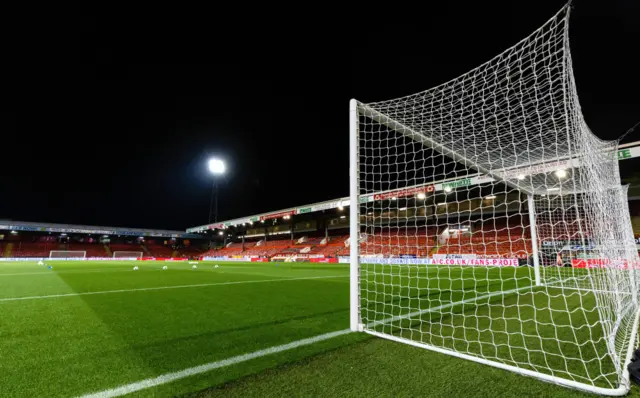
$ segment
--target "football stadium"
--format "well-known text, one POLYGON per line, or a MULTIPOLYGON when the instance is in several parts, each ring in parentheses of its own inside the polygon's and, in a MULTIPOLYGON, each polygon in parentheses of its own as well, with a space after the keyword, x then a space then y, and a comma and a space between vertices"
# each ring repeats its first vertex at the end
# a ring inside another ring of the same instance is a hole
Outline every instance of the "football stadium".
MULTIPOLYGON (((529 35, 474 69, 432 88, 394 99, 379 98, 379 102, 351 101, 342 145, 349 148, 349 188, 342 197, 326 200, 316 186, 318 201, 218 220, 218 192, 214 182, 208 222, 179 230, 0 220, 0 397, 224 396, 536 396, 640 395, 633 381, 640 380, 640 258, 640 183, 632 176, 640 165, 640 141, 631 135, 622 140, 601 140, 587 125, 578 99, 568 35, 572 6, 566 5, 529 35)), ((213 157, 207 167, 214 176, 224 175, 227 164, 213 157)))

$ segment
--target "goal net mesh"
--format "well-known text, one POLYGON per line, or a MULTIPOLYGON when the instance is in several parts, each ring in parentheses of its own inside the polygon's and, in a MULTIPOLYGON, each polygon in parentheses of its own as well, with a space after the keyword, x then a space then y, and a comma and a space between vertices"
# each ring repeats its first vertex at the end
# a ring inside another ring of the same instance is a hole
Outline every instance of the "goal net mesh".
POLYGON ((357 194, 360 205, 351 215, 359 213, 359 245, 350 245, 359 254, 359 326, 368 333, 494 365, 568 386, 604 393, 627 388, 626 362, 637 312, 637 255, 630 223, 625 187, 621 187, 617 159, 617 142, 602 141, 589 130, 583 118, 577 96, 568 41, 568 6, 524 40, 468 73, 429 90, 393 100, 357 105, 357 194))
POLYGON ((86 256, 86 251, 71 251, 55 250, 51 250, 50 253, 49 258, 85 258, 86 256))

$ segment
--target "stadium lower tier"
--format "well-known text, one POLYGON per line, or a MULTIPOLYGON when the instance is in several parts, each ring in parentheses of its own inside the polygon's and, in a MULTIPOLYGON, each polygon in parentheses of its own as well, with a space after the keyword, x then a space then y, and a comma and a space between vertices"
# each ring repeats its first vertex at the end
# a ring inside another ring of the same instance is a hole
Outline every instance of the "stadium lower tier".
MULTIPOLYGON (((376 257, 414 257, 423 258, 440 255, 471 255, 488 258, 516 258, 521 259, 529 257, 533 251, 531 241, 528 237, 521 235, 503 234, 483 235, 449 238, 443 240, 436 236, 419 236, 391 234, 364 236, 360 243, 360 255, 376 257)), ((223 248, 211 250, 201 254, 204 257, 254 257, 284 259, 300 259, 318 257, 329 257, 348 256, 350 252, 349 236, 339 236, 310 242, 306 241, 301 243, 288 240, 264 241, 241 243, 231 243, 223 248)))

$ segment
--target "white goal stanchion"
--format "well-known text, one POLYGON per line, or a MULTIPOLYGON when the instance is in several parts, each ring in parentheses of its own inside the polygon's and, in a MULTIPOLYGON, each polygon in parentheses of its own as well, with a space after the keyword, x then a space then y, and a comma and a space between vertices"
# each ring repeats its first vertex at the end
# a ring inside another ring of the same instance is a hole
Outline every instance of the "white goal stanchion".
POLYGON ((638 256, 631 228, 625 187, 621 187, 617 159, 617 142, 604 142, 591 133, 583 118, 575 87, 568 37, 569 5, 528 37, 472 71, 429 90, 398 99, 364 104, 352 99, 350 106, 350 235, 351 265, 351 329, 531 376, 568 387, 606 395, 623 395, 630 389, 628 368, 638 329, 638 256))
POLYGON ((141 259, 143 256, 143 252, 133 251, 114 251, 113 254, 113 258, 128 259, 141 259))
POLYGON ((82 258, 86 258, 86 251, 73 251, 55 250, 51 250, 50 253, 49 258, 52 259, 69 259, 82 258))

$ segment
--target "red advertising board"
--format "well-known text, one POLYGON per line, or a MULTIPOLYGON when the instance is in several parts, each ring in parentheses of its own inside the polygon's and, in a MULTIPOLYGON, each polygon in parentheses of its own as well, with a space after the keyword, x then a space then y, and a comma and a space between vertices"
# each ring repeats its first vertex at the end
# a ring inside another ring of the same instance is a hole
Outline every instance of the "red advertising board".
POLYGON ((312 263, 339 263, 338 258, 311 258, 308 260, 312 263))
POLYGON ((154 257, 142 257, 141 260, 144 261, 186 261, 189 259, 187 258, 174 258, 154 257))
MULTIPOLYGON (((627 260, 621 260, 599 259, 591 258, 593 259, 572 259, 571 263, 573 268, 611 268, 624 269, 628 268, 628 264, 629 264, 627 260)), ((637 264, 633 267, 636 269, 638 268, 639 264, 637 264)))

